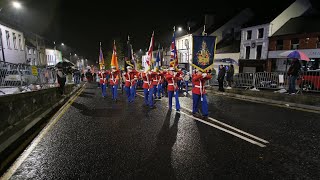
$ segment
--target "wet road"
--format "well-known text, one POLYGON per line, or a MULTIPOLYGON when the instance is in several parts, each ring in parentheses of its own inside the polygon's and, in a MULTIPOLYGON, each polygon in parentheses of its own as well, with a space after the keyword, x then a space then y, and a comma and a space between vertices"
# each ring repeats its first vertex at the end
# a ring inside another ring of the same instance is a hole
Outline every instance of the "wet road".
POLYGON ((167 111, 167 98, 156 101, 157 109, 149 110, 142 106, 143 98, 138 96, 133 104, 126 103, 125 96, 120 94, 120 101, 115 103, 111 101, 110 96, 104 99, 100 96, 100 90, 94 85, 87 84, 85 89, 61 113, 53 118, 54 124, 46 129, 31 145, 20 158, 20 162, 13 169, 11 179, 214 179, 320 179, 320 114, 300 111, 233 99, 220 96, 209 96, 209 113, 212 118, 207 121, 193 118, 188 110, 192 108, 191 99, 187 97, 181 97, 180 101, 183 108, 181 113, 167 111), (231 127, 221 123, 231 124, 231 127))

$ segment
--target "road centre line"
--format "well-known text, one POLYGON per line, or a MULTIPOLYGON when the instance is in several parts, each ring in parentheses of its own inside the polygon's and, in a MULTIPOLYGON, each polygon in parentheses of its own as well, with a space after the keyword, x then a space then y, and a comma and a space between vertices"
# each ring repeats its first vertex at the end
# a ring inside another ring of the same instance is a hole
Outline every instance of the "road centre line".
MULTIPOLYGON (((190 115, 181 111, 177 111, 177 112, 185 115, 191 118, 201 122, 215 128, 220 130, 237 137, 253 144, 257 145, 261 147, 265 147, 267 146, 263 144, 254 140, 250 139, 235 132, 233 132, 224 128, 213 124, 209 122, 205 121, 201 119, 190 115)), ((267 141, 250 134, 240 130, 231 126, 214 119, 210 117, 209 118, 215 122, 217 121, 218 124, 228 127, 238 132, 246 135, 254 139, 259 140, 262 142, 266 143, 270 143, 267 141)), ((187 108, 182 107, 182 108, 191 112, 193 112, 187 108)), ((140 96, 140 97, 144 97, 144 96, 138 93, 136 94, 140 96)))
POLYGON ((7 171, 3 175, 0 179, 1 180, 9 180, 16 171, 25 160, 31 153, 34 149, 40 142, 49 131, 58 121, 65 113, 70 107, 72 104, 82 92, 83 91, 85 86, 83 86, 79 92, 78 92, 63 105, 51 119, 47 125, 45 127, 39 134, 31 143, 28 148, 24 151, 7 171))

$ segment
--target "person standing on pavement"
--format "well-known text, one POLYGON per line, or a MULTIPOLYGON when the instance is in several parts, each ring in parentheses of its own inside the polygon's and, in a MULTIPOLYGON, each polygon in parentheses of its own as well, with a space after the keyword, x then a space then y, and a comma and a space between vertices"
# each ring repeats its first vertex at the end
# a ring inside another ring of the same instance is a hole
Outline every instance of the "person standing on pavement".
POLYGON ((223 86, 224 82, 225 74, 226 73, 225 69, 223 65, 220 65, 219 68, 218 78, 219 88, 218 90, 222 92, 223 92, 225 91, 223 86))
POLYGON ((227 77, 226 77, 228 84, 227 90, 228 89, 232 89, 233 78, 234 74, 234 69, 233 65, 230 65, 230 66, 227 72, 227 77))
POLYGON ((179 76, 177 72, 176 73, 173 67, 170 67, 168 73, 166 75, 166 79, 168 83, 168 89, 167 87, 169 102, 169 111, 173 110, 172 109, 172 101, 173 95, 175 98, 176 106, 176 110, 179 111, 180 111, 179 94, 179 90, 177 84, 177 80, 178 82, 179 76))
POLYGON ((117 91, 119 83, 119 79, 120 71, 116 69, 116 66, 112 66, 111 69, 111 71, 109 77, 109 82, 111 83, 109 83, 111 91, 112 96, 112 100, 115 101, 117 101, 117 91))
POLYGON ((64 73, 62 68, 59 68, 57 71, 57 79, 59 86, 59 91, 61 95, 64 95, 64 89, 66 81, 66 74, 64 73))
POLYGON ((207 73, 203 73, 200 71, 198 71, 197 74, 194 75, 192 79, 193 85, 192 91, 193 105, 193 111, 192 109, 193 116, 197 117, 198 115, 197 116, 199 102, 201 102, 202 108, 202 115, 204 119, 207 119, 208 117, 208 106, 205 88, 205 83, 206 81, 211 79, 212 77, 213 76, 207 73))
POLYGON ((297 60, 299 59, 293 59, 291 66, 290 66, 287 75, 288 73, 289 79, 289 92, 287 93, 291 94, 295 94, 296 93, 296 89, 295 87, 296 85, 296 81, 300 73, 301 69, 301 65, 299 61, 297 60))

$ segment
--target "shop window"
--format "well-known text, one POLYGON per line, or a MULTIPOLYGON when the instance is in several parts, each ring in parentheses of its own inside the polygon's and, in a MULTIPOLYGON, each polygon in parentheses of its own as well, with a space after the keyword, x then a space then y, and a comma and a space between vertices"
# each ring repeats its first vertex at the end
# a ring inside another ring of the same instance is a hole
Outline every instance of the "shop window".
POLYGON ((299 39, 295 38, 296 39, 292 39, 291 42, 291 48, 292 50, 299 49, 299 39))
POLYGON ((246 51, 245 52, 246 54, 245 59, 249 59, 250 57, 250 46, 246 46, 246 51))
POLYGON ((276 45, 276 50, 283 50, 283 40, 277 40, 276 45))

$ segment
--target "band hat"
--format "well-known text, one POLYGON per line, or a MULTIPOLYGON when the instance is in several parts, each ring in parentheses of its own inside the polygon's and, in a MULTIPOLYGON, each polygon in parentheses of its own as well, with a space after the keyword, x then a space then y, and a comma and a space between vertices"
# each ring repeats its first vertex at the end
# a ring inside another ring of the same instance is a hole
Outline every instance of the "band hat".
POLYGON ((127 69, 132 69, 132 67, 131 66, 127 66, 127 69))
POLYGON ((172 71, 176 70, 173 68, 175 67, 171 67, 167 70, 172 71))

